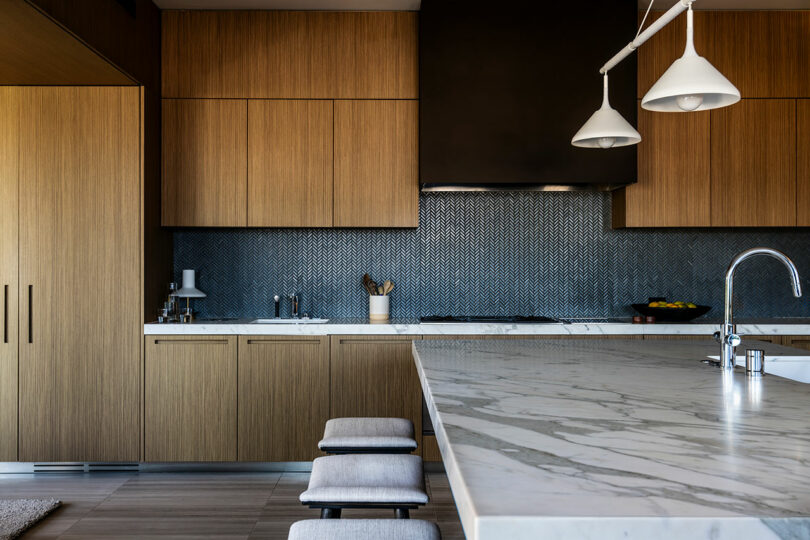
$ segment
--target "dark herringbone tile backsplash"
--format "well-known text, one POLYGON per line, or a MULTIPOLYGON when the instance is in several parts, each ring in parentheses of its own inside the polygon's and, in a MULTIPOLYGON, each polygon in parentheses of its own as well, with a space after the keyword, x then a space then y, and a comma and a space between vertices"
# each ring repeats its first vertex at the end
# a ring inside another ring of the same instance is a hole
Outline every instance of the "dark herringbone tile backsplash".
MULTIPOLYGON (((507 314, 563 316, 619 316, 631 314, 629 304, 655 296, 664 296, 713 306, 710 316, 721 317, 723 273, 731 258, 741 250, 761 244, 783 250, 797 263, 806 290, 810 291, 810 231, 795 229, 708 230, 704 229, 611 230, 610 225, 610 195, 603 193, 557 193, 515 192, 507 193, 430 193, 422 194, 419 229, 264 229, 180 230, 175 233, 174 267, 178 280, 183 267, 198 270, 198 285, 209 297, 195 304, 202 317, 240 317, 272 315, 272 295, 302 291, 302 310, 326 317, 367 317, 368 302, 359 281, 366 271, 376 280, 391 279, 396 283, 391 302, 392 317, 413 317, 429 314, 489 315, 507 314)), ((793 299, 787 274, 777 261, 760 257, 741 266, 736 280, 737 314, 742 317, 810 316, 810 298, 793 299)))

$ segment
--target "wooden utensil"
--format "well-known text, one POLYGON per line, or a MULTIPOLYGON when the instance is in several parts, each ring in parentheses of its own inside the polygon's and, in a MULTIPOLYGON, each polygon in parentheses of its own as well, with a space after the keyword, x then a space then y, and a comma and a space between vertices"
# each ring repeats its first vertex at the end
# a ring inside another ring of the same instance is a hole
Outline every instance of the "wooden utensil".
POLYGON ((380 296, 384 295, 384 288, 382 286, 378 286, 377 291, 380 296))
POLYGON ((376 295, 376 286, 368 274, 364 274, 363 279, 363 285, 367 292, 371 295, 376 295))
POLYGON ((391 280, 387 280, 384 282, 383 289, 383 294, 385 295, 389 295, 389 294, 392 290, 394 286, 394 284, 391 280))

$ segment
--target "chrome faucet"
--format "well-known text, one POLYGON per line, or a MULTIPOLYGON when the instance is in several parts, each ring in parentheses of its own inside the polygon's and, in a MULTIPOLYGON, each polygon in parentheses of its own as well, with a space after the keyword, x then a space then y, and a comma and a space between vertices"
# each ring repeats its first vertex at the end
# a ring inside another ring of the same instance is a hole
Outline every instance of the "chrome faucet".
POLYGON ((788 269, 792 282, 794 296, 799 298, 802 294, 798 272, 793 262, 784 253, 770 248, 759 247, 746 250, 737 255, 732 261, 727 270, 725 278, 724 305, 724 321, 720 332, 715 333, 715 337, 721 342, 721 355, 720 360, 722 368, 733 369, 735 365, 736 348, 741 342, 740 336, 736 334, 736 327, 733 322, 733 282, 734 272, 741 262, 755 255, 768 255, 781 261, 788 269))

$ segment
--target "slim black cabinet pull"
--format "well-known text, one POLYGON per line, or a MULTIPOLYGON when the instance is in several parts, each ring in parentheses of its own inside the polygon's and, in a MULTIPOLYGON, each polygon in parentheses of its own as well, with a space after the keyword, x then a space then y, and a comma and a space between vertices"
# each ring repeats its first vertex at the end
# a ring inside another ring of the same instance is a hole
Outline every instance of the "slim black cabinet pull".
POLYGON ((4 287, 3 316, 4 316, 3 337, 3 343, 6 344, 8 343, 8 296, 9 286, 7 283, 4 287))
POLYGON ((33 285, 29 285, 28 288, 28 344, 33 343, 33 316, 32 312, 33 306, 33 285))

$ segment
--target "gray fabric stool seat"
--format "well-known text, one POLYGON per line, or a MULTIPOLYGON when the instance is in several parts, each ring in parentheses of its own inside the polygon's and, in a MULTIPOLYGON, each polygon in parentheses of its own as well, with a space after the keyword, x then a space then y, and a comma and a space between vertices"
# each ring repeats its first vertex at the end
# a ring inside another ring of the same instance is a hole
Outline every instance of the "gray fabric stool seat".
POLYGON ((314 460, 308 488, 299 498, 303 505, 322 509, 322 518, 340 517, 340 510, 344 508, 386 508, 395 510, 397 517, 408 518, 408 509, 413 509, 428 502, 428 497, 425 488, 422 457, 408 454, 350 454, 320 457, 314 460))
POLYGON ((416 449, 417 445, 414 435, 414 426, 410 420, 399 418, 338 418, 327 421, 323 438, 318 444, 320 450, 330 454, 351 453, 409 453, 416 449))
POLYGON ((438 527, 433 523, 421 520, 369 519, 357 519, 331 520, 307 520, 294 523, 290 529, 288 540, 440 540, 441 536, 438 527))

